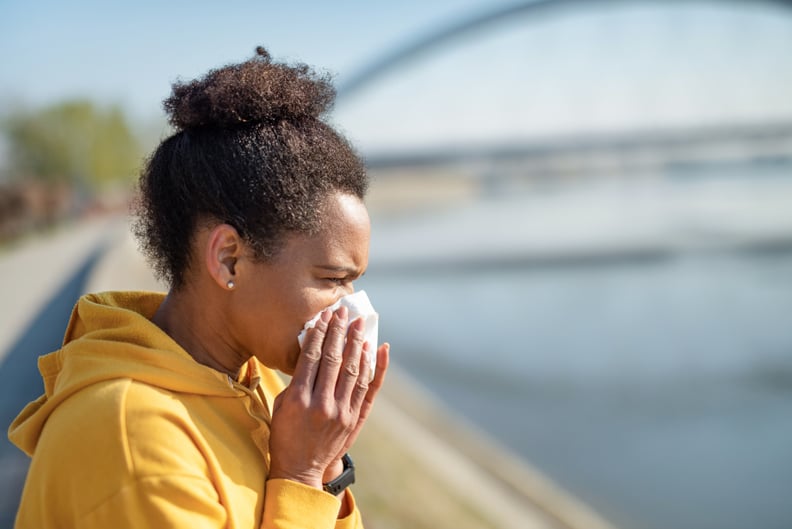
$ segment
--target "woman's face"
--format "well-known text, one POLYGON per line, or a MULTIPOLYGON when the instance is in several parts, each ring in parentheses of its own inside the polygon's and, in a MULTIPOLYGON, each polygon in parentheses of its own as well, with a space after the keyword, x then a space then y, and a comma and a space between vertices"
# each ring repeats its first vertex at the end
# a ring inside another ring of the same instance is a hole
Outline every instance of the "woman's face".
POLYGON ((295 234, 287 237, 285 244, 273 260, 265 263, 246 258, 240 260, 236 268, 234 317, 229 319, 234 328, 234 336, 239 345, 266 365, 289 374, 293 373, 300 350, 297 338, 305 323, 316 314, 342 297, 354 291, 353 282, 366 271, 370 236, 370 221, 364 204, 355 196, 341 193, 329 196, 324 212, 320 234, 313 236, 295 234))

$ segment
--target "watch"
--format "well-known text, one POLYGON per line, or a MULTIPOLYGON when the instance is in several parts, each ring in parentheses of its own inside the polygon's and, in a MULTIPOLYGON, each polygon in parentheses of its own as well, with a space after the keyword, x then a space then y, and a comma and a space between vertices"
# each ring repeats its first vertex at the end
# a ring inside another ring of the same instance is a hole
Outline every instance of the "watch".
POLYGON ((323 490, 333 495, 337 495, 355 482, 354 464, 351 458, 347 453, 342 457, 343 471, 339 476, 328 482, 323 484, 323 490))

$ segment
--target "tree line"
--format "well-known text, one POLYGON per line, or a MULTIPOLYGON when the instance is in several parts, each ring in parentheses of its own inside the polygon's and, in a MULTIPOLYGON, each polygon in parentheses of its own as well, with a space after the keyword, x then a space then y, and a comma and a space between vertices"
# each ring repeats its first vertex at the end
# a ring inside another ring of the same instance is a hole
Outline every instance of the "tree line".
POLYGON ((143 153, 141 142, 136 136, 121 108, 117 106, 100 106, 88 100, 70 100, 39 108, 17 108, 6 112, 0 119, 0 130, 5 146, 0 178, 0 241, 17 236, 30 229, 54 223, 66 217, 77 215, 96 204, 98 198, 109 190, 130 189, 142 163, 143 153))

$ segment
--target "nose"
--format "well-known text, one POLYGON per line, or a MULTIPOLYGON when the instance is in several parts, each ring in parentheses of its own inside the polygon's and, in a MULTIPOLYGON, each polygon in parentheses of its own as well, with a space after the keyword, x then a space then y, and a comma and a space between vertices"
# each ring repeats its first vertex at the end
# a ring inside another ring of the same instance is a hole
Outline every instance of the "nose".
POLYGON ((336 295, 333 302, 338 302, 341 298, 345 297, 354 293, 355 291, 354 285, 350 282, 340 286, 340 288, 336 291, 336 295))
POLYGON ((352 283, 348 283, 342 287, 342 293, 340 297, 339 295, 339 299, 346 296, 353 294, 355 291, 354 285, 352 283))

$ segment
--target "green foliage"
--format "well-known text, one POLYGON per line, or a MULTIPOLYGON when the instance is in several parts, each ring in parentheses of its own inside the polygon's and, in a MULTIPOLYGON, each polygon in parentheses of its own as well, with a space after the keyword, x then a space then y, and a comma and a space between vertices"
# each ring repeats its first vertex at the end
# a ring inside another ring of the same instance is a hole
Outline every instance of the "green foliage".
POLYGON ((9 144, 9 172, 14 179, 34 179, 50 184, 64 184, 97 190, 112 183, 131 180, 139 169, 142 153, 138 142, 133 135, 119 107, 99 108, 89 101, 78 100, 65 102, 33 111, 17 111, 4 120, 2 125, 9 144))

